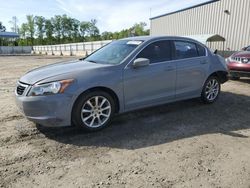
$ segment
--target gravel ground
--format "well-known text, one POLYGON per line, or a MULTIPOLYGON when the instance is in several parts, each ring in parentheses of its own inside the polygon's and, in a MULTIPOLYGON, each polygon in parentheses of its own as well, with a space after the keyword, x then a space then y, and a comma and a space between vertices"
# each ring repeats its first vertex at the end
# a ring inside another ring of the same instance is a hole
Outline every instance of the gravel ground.
POLYGON ((113 187, 117 188, 122 187, 220 187, 250 187, 250 79, 244 79, 240 81, 230 81, 223 85, 221 96, 215 104, 209 105, 203 105, 197 100, 190 100, 137 111, 117 116, 108 128, 96 133, 85 133, 71 127, 65 128, 45 128, 34 124, 25 119, 18 111, 15 104, 14 95, 15 84, 19 77, 32 68, 72 58, 33 56, 18 56, 14 57, 0 57, 0 167, 0 187, 113 187))

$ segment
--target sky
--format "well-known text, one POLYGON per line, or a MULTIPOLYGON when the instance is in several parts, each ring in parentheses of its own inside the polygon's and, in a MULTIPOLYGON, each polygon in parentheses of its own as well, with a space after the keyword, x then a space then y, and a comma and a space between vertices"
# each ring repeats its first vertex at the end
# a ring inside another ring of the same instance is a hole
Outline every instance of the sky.
POLYGON ((128 28, 135 24, 133 23, 146 22, 149 29, 150 25, 149 18, 181 9, 201 3, 209 1, 210 0, 0 0, 0 21, 6 26, 8 31, 10 30, 11 26, 9 22, 14 15, 19 19, 18 25, 26 21, 26 16, 27 14, 43 16, 46 18, 50 18, 56 15, 66 14, 71 17, 78 19, 80 21, 89 21, 92 19, 97 19, 97 25, 101 32, 108 31, 113 32, 128 28))

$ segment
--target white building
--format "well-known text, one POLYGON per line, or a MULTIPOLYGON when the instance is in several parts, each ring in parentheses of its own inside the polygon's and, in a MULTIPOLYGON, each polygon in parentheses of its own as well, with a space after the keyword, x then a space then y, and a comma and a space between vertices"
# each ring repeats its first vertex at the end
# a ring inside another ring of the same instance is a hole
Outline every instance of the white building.
MULTIPOLYGON (((155 17, 151 18, 151 35, 165 35, 186 36, 190 35, 213 34, 218 34, 222 36, 226 39, 225 46, 225 50, 232 51, 236 51, 250 44, 250 0, 209 0, 211 1, 187 8, 155 17)), ((223 43, 217 42, 212 44, 211 48, 216 49, 223 50, 223 43)))

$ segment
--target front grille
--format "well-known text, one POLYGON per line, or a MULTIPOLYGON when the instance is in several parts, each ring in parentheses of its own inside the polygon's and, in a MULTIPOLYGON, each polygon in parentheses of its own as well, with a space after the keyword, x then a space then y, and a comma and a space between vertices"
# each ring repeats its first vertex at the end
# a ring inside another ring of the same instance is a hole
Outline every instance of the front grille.
POLYGON ((250 58, 238 57, 233 57, 232 59, 239 62, 247 64, 248 63, 250 63, 250 58))
POLYGON ((236 61, 241 61, 241 58, 239 57, 233 57, 232 59, 236 61))
POLYGON ((23 95, 23 94, 25 90, 28 86, 29 85, 25 85, 23 84, 19 83, 17 84, 16 93, 19 95, 23 95))

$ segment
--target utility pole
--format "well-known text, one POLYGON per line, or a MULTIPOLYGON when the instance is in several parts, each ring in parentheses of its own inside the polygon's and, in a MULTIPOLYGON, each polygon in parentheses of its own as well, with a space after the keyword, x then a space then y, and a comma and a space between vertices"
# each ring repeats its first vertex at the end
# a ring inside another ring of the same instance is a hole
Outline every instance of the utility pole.
POLYGON ((18 24, 17 26, 18 20, 16 16, 13 16, 11 21, 9 21, 10 25, 11 23, 12 25, 11 29, 12 31, 17 33, 18 31, 18 24))

